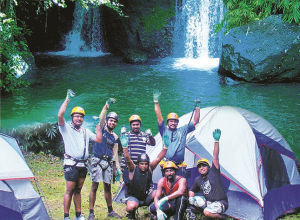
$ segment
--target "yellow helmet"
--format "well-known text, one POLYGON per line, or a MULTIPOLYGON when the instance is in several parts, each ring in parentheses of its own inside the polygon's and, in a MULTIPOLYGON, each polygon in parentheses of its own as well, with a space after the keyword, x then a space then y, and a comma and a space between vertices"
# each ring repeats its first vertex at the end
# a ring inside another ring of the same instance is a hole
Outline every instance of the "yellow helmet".
POLYGON ((178 168, 175 163, 171 161, 167 161, 163 166, 163 169, 171 168, 175 169, 179 169, 178 168))
POLYGON ((85 112, 83 108, 78 106, 77 106, 73 108, 71 112, 71 116, 76 113, 81 114, 84 116, 85 116, 85 112))
POLYGON ((129 119, 129 121, 130 123, 134 121, 139 121, 141 124, 141 119, 139 115, 133 114, 135 115, 131 115, 129 119))
POLYGON ((177 114, 173 112, 171 114, 170 112, 167 116, 167 121, 171 119, 179 120, 179 118, 177 114))
POLYGON ((210 166, 210 164, 208 160, 204 158, 203 159, 199 159, 197 162, 197 167, 201 164, 203 164, 209 166, 210 166))

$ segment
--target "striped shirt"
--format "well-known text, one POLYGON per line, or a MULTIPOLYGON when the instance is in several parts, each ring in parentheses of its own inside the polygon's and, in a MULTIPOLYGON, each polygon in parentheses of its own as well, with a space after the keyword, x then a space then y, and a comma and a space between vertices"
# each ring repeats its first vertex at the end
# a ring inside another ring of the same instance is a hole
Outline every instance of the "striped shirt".
MULTIPOLYGON (((130 131, 125 134, 129 137, 128 147, 128 151, 131 159, 136 165, 138 156, 143 153, 146 153, 146 145, 156 146, 155 145, 155 138, 154 140, 153 136, 149 136, 145 133, 141 131, 137 134, 131 131, 130 131)), ((126 164, 124 156, 122 156, 122 159, 121 166, 125 168, 126 164)))

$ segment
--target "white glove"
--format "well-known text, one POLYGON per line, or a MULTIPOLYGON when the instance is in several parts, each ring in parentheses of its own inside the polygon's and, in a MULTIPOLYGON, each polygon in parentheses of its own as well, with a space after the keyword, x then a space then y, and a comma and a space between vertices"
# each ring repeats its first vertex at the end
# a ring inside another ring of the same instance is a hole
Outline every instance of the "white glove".
POLYGON ((161 209, 163 204, 167 201, 168 201, 168 197, 166 196, 164 197, 157 202, 157 205, 159 209, 161 209))
POLYGON ((162 210, 158 209, 157 210, 157 220, 164 220, 168 217, 167 216, 162 210))
POLYGON ((75 92, 73 92, 70 88, 69 90, 68 88, 67 93, 66 99, 70 100, 70 99, 76 95, 75 92))
POLYGON ((195 197, 189 197, 189 204, 194 205, 195 201, 196 201, 195 197))
POLYGON ((145 132, 147 136, 152 136, 152 134, 151 129, 147 129, 145 132))

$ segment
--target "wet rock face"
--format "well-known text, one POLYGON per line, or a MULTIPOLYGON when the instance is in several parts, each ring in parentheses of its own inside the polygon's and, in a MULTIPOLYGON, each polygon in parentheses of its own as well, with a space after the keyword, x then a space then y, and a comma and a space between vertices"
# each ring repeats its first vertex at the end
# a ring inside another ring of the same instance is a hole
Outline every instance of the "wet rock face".
POLYGON ((284 23, 281 15, 273 15, 263 20, 252 22, 248 25, 243 26, 230 30, 229 34, 225 36, 223 41, 222 52, 220 63, 219 73, 230 76, 234 78, 251 82, 271 82, 294 81, 300 81, 300 26, 292 24, 284 23))
POLYGON ((124 62, 135 63, 142 63, 147 61, 147 58, 158 57, 167 57, 171 52, 172 47, 173 19, 175 15, 175 4, 173 0, 154 0, 150 1, 146 0, 124 0, 119 2, 125 6, 123 8, 124 12, 127 17, 120 17, 116 12, 109 8, 104 6, 101 7, 101 23, 102 21, 104 47, 110 52, 124 57, 124 62))
POLYGON ((73 13, 75 5, 72 1, 66 0, 68 7, 64 8, 59 7, 55 5, 46 12, 41 9, 37 14, 37 7, 38 1, 18 1, 18 4, 15 9, 17 18, 24 23, 22 24, 32 33, 26 35, 27 41, 32 52, 41 51, 47 51, 64 50, 64 36, 71 30, 72 26, 73 17, 73 13))

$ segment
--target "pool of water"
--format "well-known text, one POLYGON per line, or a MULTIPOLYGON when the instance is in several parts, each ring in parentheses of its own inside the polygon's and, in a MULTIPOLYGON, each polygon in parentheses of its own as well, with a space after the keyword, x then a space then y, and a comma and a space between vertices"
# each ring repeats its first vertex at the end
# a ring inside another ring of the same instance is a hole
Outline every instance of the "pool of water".
MULTIPOLYGON (((117 103, 111 106, 111 110, 117 112, 120 117, 119 125, 124 124, 128 125, 128 119, 131 114, 139 114, 143 122, 143 129, 151 128, 153 133, 157 133, 157 127, 152 98, 153 89, 160 89, 161 95, 160 104, 164 118, 171 110, 181 115, 193 110, 193 100, 197 97, 201 99, 201 107, 205 107, 217 105, 224 105, 237 106, 253 112, 268 120, 281 133, 291 146, 300 160, 300 139, 299 135, 300 127, 300 83, 261 84, 238 83, 219 76, 216 68, 209 65, 207 60, 193 61, 193 66, 180 65, 181 60, 169 58, 161 60, 155 60, 146 65, 131 65, 123 63, 120 58, 109 55, 98 57, 70 57, 42 55, 36 56, 37 69, 29 76, 32 82, 31 88, 25 88, 10 97, 1 97, 1 129, 8 129, 36 123, 51 122, 56 122, 58 110, 65 97, 68 87, 76 92, 77 96, 73 98, 67 109, 66 119, 70 120, 69 113, 72 107, 79 105, 86 109, 85 126, 92 128, 97 122, 91 117, 99 114, 107 98, 112 97, 117 98, 117 103), (200 68, 195 68, 195 62, 203 62, 200 68)), ((119 131, 120 125, 116 129, 119 131)))

